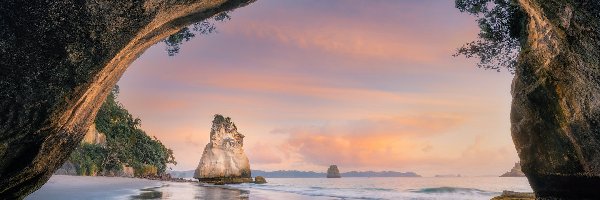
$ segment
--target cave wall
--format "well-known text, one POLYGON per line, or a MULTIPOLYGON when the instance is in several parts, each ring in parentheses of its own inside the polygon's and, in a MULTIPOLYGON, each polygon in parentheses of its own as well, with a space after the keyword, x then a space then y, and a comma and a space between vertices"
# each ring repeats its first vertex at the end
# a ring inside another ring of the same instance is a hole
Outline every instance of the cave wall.
POLYGON ((511 129, 514 142, 521 161, 522 168, 538 198, 600 198, 600 193, 595 192, 600 185, 600 50, 599 28, 600 24, 600 1, 592 0, 577 0, 573 1, 557 0, 519 0, 520 5, 528 13, 527 33, 512 86, 513 100, 511 114, 511 129))
POLYGON ((163 38, 194 22, 203 20, 219 13, 249 4, 254 0, 125 0, 114 1, 94 0, 81 1, 69 0, 5 0, 0 5, 0 199, 19 199, 38 189, 65 160, 82 139, 103 101, 129 65, 150 46, 158 42, 163 38))

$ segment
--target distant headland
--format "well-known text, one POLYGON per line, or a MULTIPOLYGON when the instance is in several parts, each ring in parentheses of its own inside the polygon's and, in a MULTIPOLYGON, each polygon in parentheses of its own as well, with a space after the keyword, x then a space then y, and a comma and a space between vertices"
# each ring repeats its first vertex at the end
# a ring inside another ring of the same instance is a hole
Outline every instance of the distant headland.
MULTIPOLYGON (((265 170, 251 170, 251 174, 254 176, 262 176, 268 178, 325 178, 328 173, 322 172, 291 170, 263 171, 265 170)), ((386 171, 351 171, 347 172, 339 173, 343 177, 420 177, 422 176, 414 172, 408 172, 386 171)), ((173 177, 182 178, 188 178, 193 177, 194 170, 190 170, 186 171, 171 171, 167 172, 173 177)))
POLYGON ((520 162, 517 162, 510 171, 506 172, 499 177, 525 177, 525 174, 522 172, 520 162))

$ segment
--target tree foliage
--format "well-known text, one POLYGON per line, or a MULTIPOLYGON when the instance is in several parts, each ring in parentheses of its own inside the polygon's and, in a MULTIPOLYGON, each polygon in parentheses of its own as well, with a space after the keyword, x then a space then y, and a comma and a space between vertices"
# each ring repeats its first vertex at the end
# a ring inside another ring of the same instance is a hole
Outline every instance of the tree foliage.
POLYGON ((86 176, 89 175, 91 176, 97 174, 103 166, 105 162, 106 155, 108 154, 107 150, 100 145, 88 144, 84 143, 75 150, 70 156, 70 162, 77 164, 77 174, 86 176))
POLYGON ((523 29, 526 18, 524 12, 514 0, 455 0, 456 7, 462 12, 468 13, 477 17, 477 22, 480 28, 480 32, 477 40, 468 43, 459 48, 454 56, 463 55, 468 58, 474 57, 479 58, 479 62, 477 63, 477 67, 485 69, 490 69, 500 71, 503 67, 510 72, 514 73, 518 55, 520 51, 522 38, 525 34, 523 29))
POLYGON ((198 22, 195 23, 188 27, 185 27, 176 33, 168 37, 163 40, 166 46, 166 51, 169 56, 173 56, 180 52, 180 45, 190 40, 196 36, 196 34, 205 35, 210 34, 216 31, 216 27, 215 22, 221 22, 232 19, 231 18, 226 11, 216 15, 210 19, 198 22))
POLYGON ((71 156, 70 160, 79 167, 80 175, 88 175, 100 172, 116 171, 121 170, 123 165, 128 165, 134 168, 137 176, 146 175, 147 168, 153 167, 157 170, 152 171, 154 175, 164 173, 167 168, 167 164, 176 164, 172 150, 165 147, 157 138, 148 136, 141 128, 141 120, 132 116, 116 99, 119 93, 118 85, 111 92, 99 110, 95 122, 98 131, 106 134, 106 147, 96 144, 82 144, 71 156))

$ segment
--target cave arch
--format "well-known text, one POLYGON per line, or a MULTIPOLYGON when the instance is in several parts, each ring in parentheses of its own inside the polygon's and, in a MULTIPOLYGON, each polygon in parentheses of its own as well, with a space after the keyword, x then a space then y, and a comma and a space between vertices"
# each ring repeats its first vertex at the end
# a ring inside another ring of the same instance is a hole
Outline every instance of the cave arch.
MULTIPOLYGON (((48 1, 39 0, 27 1, 9 0, 0 4, 0 146, 0 198, 21 198, 40 187, 61 164, 80 141, 106 95, 131 63, 147 48, 161 39, 196 21, 202 20, 224 11, 247 5, 255 0, 149 0, 135 1, 85 2, 70 0, 48 1)), ((525 172, 538 197, 578 198, 598 197, 595 191, 600 185, 600 112, 600 79, 599 60, 600 2, 589 0, 564 1, 560 0, 517 0, 528 14, 527 37, 513 84, 513 104, 511 113, 512 135, 525 172)))
POLYGON ((38 1, 8 1, 0 4, 0 54, 1 62, 0 88, 2 99, 0 103, 0 189, 0 199, 19 199, 38 189, 64 161, 81 140, 103 101, 129 65, 149 47, 191 23, 203 20, 219 13, 247 5, 255 0, 195 0, 185 1, 163 0, 128 1, 38 1))

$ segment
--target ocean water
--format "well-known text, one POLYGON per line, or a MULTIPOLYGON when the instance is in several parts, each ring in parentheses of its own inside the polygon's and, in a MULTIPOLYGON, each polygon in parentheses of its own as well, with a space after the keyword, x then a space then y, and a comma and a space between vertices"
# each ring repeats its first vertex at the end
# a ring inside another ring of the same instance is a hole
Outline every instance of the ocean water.
POLYGON ((489 199, 500 194, 504 190, 508 190, 520 192, 532 192, 526 178, 475 177, 419 178, 397 177, 399 178, 342 178, 338 179, 316 178, 267 178, 268 184, 254 184, 250 183, 234 185, 215 186, 196 183, 166 183, 161 187, 145 189, 140 195, 131 196, 132 199, 253 199, 257 200, 270 199, 300 200, 325 199, 398 199, 424 200, 481 199, 489 199))

